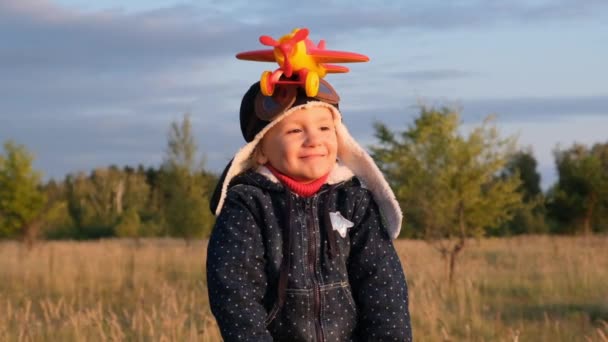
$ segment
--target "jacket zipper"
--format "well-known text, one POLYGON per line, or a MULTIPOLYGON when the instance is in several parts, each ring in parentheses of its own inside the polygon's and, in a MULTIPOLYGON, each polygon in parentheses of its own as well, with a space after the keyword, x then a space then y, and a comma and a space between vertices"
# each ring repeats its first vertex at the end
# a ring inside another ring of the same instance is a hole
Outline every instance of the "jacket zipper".
POLYGON ((311 204, 316 202, 317 196, 313 196, 312 201, 306 201, 306 205, 309 215, 306 215, 309 221, 307 225, 309 228, 309 270, 313 286, 313 295, 314 299, 313 304, 313 310, 315 317, 315 332, 317 341, 324 342, 321 320, 321 306, 320 299, 321 293, 319 285, 316 278, 316 253, 317 255, 316 242, 317 234, 315 220, 314 208, 311 204))

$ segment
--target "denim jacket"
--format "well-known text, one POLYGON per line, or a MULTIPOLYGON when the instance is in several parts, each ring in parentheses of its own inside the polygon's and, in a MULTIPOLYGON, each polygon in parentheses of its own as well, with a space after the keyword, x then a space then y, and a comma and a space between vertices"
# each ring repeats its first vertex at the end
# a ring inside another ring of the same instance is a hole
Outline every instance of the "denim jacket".
POLYGON ((408 290, 401 264, 372 194, 354 177, 331 184, 325 184, 313 197, 303 198, 287 190, 281 183, 255 171, 247 171, 231 180, 224 205, 217 219, 208 245, 207 266, 207 277, 210 305, 225 341, 411 341, 412 337, 408 307, 408 290))

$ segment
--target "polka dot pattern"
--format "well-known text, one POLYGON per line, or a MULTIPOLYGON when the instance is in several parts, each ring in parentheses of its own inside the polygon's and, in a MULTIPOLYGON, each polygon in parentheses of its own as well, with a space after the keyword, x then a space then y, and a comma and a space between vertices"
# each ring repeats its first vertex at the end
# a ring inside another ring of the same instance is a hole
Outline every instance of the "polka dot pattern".
POLYGON ((342 183, 330 192, 326 184, 314 197, 302 198, 286 190, 281 186, 254 172, 248 172, 238 177, 231 186, 221 213, 217 218, 208 246, 207 273, 210 305, 225 341, 412 341, 408 307, 407 286, 401 265, 388 234, 383 226, 379 210, 369 191, 362 188, 356 180, 342 183), (336 234, 338 254, 329 257, 328 229, 322 216, 325 209, 337 211, 355 224, 344 239, 336 234), (278 284, 285 241, 289 241, 290 264, 287 270, 287 283, 283 305, 278 305, 278 284))

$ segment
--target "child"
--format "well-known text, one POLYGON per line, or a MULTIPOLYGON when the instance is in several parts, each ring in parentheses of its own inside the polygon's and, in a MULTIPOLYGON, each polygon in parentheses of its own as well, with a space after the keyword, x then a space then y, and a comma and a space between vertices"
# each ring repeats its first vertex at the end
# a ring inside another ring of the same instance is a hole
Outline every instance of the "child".
POLYGON ((218 215, 208 246, 207 275, 210 305, 225 341, 412 341, 406 283, 401 264, 391 241, 399 234, 402 215, 392 191, 371 158, 352 138, 343 124, 338 107, 339 97, 330 84, 321 78, 320 93, 311 99, 298 85, 278 85, 275 96, 262 96, 259 82, 252 85, 242 99, 240 114, 241 129, 247 144, 239 150, 224 171, 211 202, 211 210, 218 215))

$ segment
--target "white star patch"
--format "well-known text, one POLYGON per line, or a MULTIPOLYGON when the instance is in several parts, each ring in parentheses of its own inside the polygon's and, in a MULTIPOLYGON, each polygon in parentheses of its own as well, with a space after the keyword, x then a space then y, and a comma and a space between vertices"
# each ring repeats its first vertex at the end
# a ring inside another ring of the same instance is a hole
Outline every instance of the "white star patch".
POLYGON ((346 235, 347 229, 353 227, 354 223, 343 217, 340 212, 330 212, 329 214, 333 230, 337 231, 343 239, 344 237, 345 239, 346 235))

